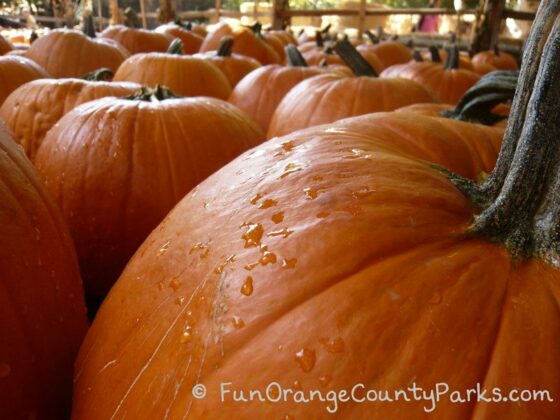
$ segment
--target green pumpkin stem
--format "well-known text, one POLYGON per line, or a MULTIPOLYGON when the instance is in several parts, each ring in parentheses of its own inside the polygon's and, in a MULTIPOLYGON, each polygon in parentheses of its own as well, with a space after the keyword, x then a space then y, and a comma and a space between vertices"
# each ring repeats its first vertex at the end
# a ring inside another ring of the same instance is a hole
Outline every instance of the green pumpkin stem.
POLYGON ((171 43, 168 48, 167 51, 168 54, 178 55, 182 55, 183 53, 183 43, 179 38, 175 38, 171 43))
POLYGON ((494 55, 497 57, 501 56, 500 55, 500 49, 498 44, 496 43, 493 48, 494 55))
POLYGON ((144 86, 137 91, 131 95, 123 98, 123 99, 150 102, 156 102, 165 100, 170 99, 181 98, 181 96, 175 95, 171 90, 164 86, 157 85, 154 89, 144 86))
POLYGON ((416 62, 423 62, 424 60, 420 52, 416 49, 414 49, 413 52, 412 57, 413 55, 413 60, 416 62))
POLYGON ((217 52, 217 56, 224 57, 229 57, 232 55, 232 51, 234 43, 234 38, 228 35, 221 38, 217 52))
POLYGON ((369 40, 373 45, 379 44, 379 38, 369 30, 366 30, 365 33, 369 40))
POLYGON ((349 41, 341 40, 334 45, 333 49, 343 60, 353 72, 357 76, 379 77, 377 73, 373 68, 353 46, 349 41))
POLYGON ((322 48, 324 45, 323 35, 322 35, 321 31, 316 31, 315 36, 315 38, 316 46, 322 48))
POLYGON ((31 44, 36 41, 39 37, 37 33, 34 31, 32 31, 30 35, 29 41, 30 39, 30 44, 31 44))
POLYGON ((291 67, 309 67, 305 59, 301 53, 295 45, 289 43, 285 48, 288 64, 291 67))
POLYGON ((91 38, 95 38, 96 36, 95 28, 94 23, 93 17, 91 13, 89 13, 84 17, 83 24, 83 33, 89 37, 91 38))
POLYGON ((541 2, 527 41, 518 84, 500 153, 493 172, 480 184, 446 172, 450 179, 479 207, 479 211, 467 232, 505 246, 516 259, 533 257, 540 258, 555 266, 560 266, 560 124, 556 121, 560 107, 560 27, 558 20, 560 13, 560 0, 549 0, 541 2))
POLYGON ((82 77, 83 80, 90 81, 110 81, 112 80, 114 75, 112 71, 110 69, 106 68, 100 68, 100 69, 90 72, 86 74, 82 77))
POLYGON ((441 56, 439 50, 436 46, 430 46, 429 49, 430 54, 431 58, 431 61, 435 63, 441 63, 442 61, 441 56))
POLYGON ((459 50, 457 46, 453 46, 446 49, 447 53, 447 58, 444 66, 446 70, 458 69, 459 67, 460 61, 460 57, 459 50))

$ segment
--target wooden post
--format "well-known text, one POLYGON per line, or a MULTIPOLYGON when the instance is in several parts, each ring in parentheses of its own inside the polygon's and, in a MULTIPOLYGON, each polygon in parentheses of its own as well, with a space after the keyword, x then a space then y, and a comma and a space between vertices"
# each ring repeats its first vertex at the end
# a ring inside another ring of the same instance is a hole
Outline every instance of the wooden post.
POLYGON ((253 20, 256 21, 260 20, 259 19, 258 10, 259 3, 259 0, 254 0, 253 16, 253 20))
POLYGON ((215 5, 216 19, 216 23, 219 23, 221 15, 221 12, 222 4, 221 0, 215 0, 215 5))
POLYGON ((289 19, 286 19, 282 14, 285 10, 289 9, 288 0, 273 0, 272 9, 272 28, 276 30, 280 30, 284 29, 290 23, 289 19))
POLYGON ((102 0, 98 0, 97 2, 98 12, 98 29, 100 33, 103 29, 103 23, 102 4, 102 0))
POLYGON ((359 18, 358 25, 358 39, 361 40, 363 36, 365 30, 366 12, 366 0, 360 0, 359 18))
POLYGON ((144 29, 147 29, 147 21, 146 17, 145 4, 144 0, 140 0, 141 17, 142 21, 142 25, 144 29))
POLYGON ((505 7, 506 0, 486 0, 484 8, 483 20, 479 29, 477 38, 474 43, 473 48, 473 52, 477 52, 491 49, 498 43, 501 26, 501 23, 505 7))

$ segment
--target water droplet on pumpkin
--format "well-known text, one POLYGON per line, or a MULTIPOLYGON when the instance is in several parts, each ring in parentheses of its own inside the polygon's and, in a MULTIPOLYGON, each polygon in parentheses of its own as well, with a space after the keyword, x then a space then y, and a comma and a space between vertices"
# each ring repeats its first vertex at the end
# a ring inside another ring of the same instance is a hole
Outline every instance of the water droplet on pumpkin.
POLYGON ((283 346, 282 345, 278 345, 277 349, 278 351, 282 351, 283 350, 283 346))
POLYGON ((294 141, 289 141, 282 143, 281 147, 286 151, 292 151, 295 146, 293 142, 294 141))
POLYGON ((255 262, 255 263, 248 264, 245 266, 244 267, 245 270, 250 271, 257 267, 259 264, 259 262, 255 262))
POLYGON ((156 255, 157 257, 161 256, 166 253, 166 251, 169 249, 170 243, 169 241, 167 242, 161 246, 156 255))
POLYGON ((251 204, 255 205, 263 196, 263 194, 259 193, 257 193, 250 201, 251 204))
POLYGON ((185 298, 182 296, 178 297, 174 300, 175 304, 180 305, 184 302, 185 298))
POLYGON ((297 259, 296 258, 286 259, 284 258, 282 262, 282 268, 288 269, 292 269, 295 268, 297 261, 297 259))
POLYGON ((234 328, 239 329, 243 328, 245 326, 245 322, 239 317, 235 316, 232 319, 232 323, 234 327, 234 328))
POLYGON ((281 175, 279 179, 282 179, 293 173, 297 172, 302 170, 303 168, 300 163, 295 162, 291 162, 286 165, 284 169, 284 173, 281 175))
POLYGON ((260 260, 260 262, 262 265, 273 264, 277 262, 277 258, 275 254, 271 252, 267 251, 266 250, 263 254, 263 255, 260 260))
POLYGON ((10 375, 11 371, 11 367, 9 364, 5 363, 0 363, 0 378, 4 378, 10 375))
POLYGON ((176 279, 172 279, 169 283, 169 287, 176 291, 180 286, 180 282, 176 279))
POLYGON ((183 331, 183 332, 180 339, 180 343, 187 343, 191 341, 192 339, 192 326, 187 325, 183 331))
POLYGON ((355 191, 352 192, 352 196, 356 199, 362 199, 375 192, 375 190, 372 190, 366 187, 359 190, 355 191))
POLYGON ((428 301, 429 304, 432 305, 437 305, 441 303, 442 301, 442 295, 439 293, 437 292, 433 294, 428 301))
POLYGON ((257 206, 260 209, 265 209, 276 206, 279 203, 275 200, 271 199, 267 199, 265 200, 257 206))
POLYGON ((250 296, 253 292, 253 280, 251 276, 247 276, 240 290, 242 294, 246 296, 250 296))
POLYGON ((331 214, 329 212, 323 211, 325 212, 321 212, 317 213, 316 217, 322 219, 327 217, 331 214))
POLYGON ((203 244, 205 243, 198 242, 190 249, 189 254, 191 255, 198 251, 200 251, 206 249, 207 245, 203 244))
POLYGON ((301 390, 303 389, 301 384, 299 380, 295 380, 293 383, 293 388, 296 390, 301 390))
POLYGON ((340 337, 338 337, 333 339, 325 338, 319 340, 328 352, 333 353, 340 353, 344 352, 345 346, 344 340, 340 337))
POLYGON ((251 247, 260 245, 260 242, 264 233, 264 227, 260 224, 253 224, 251 223, 247 225, 247 231, 243 234, 241 238, 245 240, 245 248, 249 248, 251 247))
POLYGON ((320 377, 319 376, 319 381, 322 386, 325 387, 332 381, 332 376, 330 375, 324 375, 320 377))
POLYGON ((295 416, 288 414, 286 414, 283 418, 283 420, 295 420, 295 416))
POLYGON ((286 228, 282 228, 284 229, 269 232, 267 235, 269 237, 281 236, 285 238, 292 234, 294 232, 291 230, 286 228))
POLYGON ((214 273, 217 274, 221 274, 226 266, 230 263, 234 262, 235 260, 235 254, 232 254, 224 261, 216 267, 215 266, 214 273))
POLYGON ((277 213, 276 213, 271 216, 271 220, 275 223, 277 224, 281 223, 284 219, 284 212, 282 211, 277 213))
POLYGON ((318 197, 318 192, 316 189, 307 187, 309 188, 304 188, 304 192, 306 200, 312 200, 318 197))
POLYGON ((302 348, 300 351, 296 352, 295 357, 296 361, 304 372, 310 372, 314 368, 316 361, 316 356, 315 351, 306 348, 302 348))

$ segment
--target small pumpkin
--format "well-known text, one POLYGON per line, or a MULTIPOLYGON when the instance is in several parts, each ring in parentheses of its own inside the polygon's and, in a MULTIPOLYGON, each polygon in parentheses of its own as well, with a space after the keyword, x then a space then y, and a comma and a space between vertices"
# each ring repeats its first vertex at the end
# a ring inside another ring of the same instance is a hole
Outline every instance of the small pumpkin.
POLYGON ((45 70, 39 65, 33 61, 24 57, 12 55, 7 55, 3 56, 0 56, 0 103, 1 105, 12 92, 22 85, 36 79, 46 78, 50 77, 45 70))
POLYGON ((178 38, 182 41, 185 54, 193 54, 198 52, 203 41, 204 37, 191 30, 188 30, 182 26, 175 23, 166 23, 168 24, 161 25, 156 28, 155 31, 156 32, 165 34, 173 38, 178 38))
POLYGON ((209 61, 221 70, 227 78, 232 88, 233 88, 247 75, 261 66, 258 61, 250 57, 232 53, 232 50, 234 42, 233 37, 227 36, 223 38, 217 51, 212 51, 204 53, 196 54, 195 57, 203 58, 209 61))
POLYGON ((71 404, 73 363, 88 326, 81 280, 76 256, 72 242, 59 210, 47 193, 31 163, 17 146, 2 123, 0 125, 0 239, 0 419, 56 419, 69 418, 71 404))
POLYGON ((90 295, 101 297, 105 295, 124 267, 128 260, 149 233, 184 195, 212 173, 244 151, 259 144, 263 138, 263 132, 241 112, 228 103, 211 98, 177 98, 165 88, 143 89, 132 96, 124 98, 103 98, 80 105, 65 115, 47 134, 35 157, 34 162, 51 195, 60 206, 75 242, 86 290, 90 295))
POLYGON ((391 111, 409 104, 422 102, 433 102, 432 94, 421 85, 413 81, 400 78, 378 78, 376 72, 348 41, 342 40, 334 47, 352 69, 357 77, 346 77, 341 75, 327 74, 304 80, 293 88, 283 99, 274 112, 267 134, 268 138, 284 135, 303 128, 334 122, 340 119, 375 112, 391 111))
POLYGON ((227 78, 219 68, 207 60, 182 54, 182 42, 176 38, 171 45, 167 53, 147 53, 134 55, 127 59, 118 69, 114 77, 114 81, 129 81, 152 87, 163 85, 169 88, 179 95, 186 96, 208 96, 227 100, 231 92, 231 87, 227 78))
POLYGON ((124 46, 131 54, 154 52, 165 52, 168 48, 173 38, 165 34, 143 29, 128 27, 121 25, 112 25, 105 29, 100 35, 100 37, 113 40, 124 46))
POLYGON ((499 48, 496 44, 492 51, 483 51, 478 53, 473 56, 472 61, 474 66, 483 69, 485 65, 489 65, 493 66, 496 70, 518 70, 518 65, 517 61, 513 55, 503 52, 499 48))
POLYGON ((110 82, 103 80, 113 75, 109 70, 105 69, 93 73, 83 79, 72 78, 68 79, 40 79, 25 84, 12 92, 0 107, 0 117, 11 130, 17 143, 21 145, 28 156, 33 159, 47 132, 65 114, 82 103, 108 96, 127 96, 140 89, 140 85, 129 82, 110 82))

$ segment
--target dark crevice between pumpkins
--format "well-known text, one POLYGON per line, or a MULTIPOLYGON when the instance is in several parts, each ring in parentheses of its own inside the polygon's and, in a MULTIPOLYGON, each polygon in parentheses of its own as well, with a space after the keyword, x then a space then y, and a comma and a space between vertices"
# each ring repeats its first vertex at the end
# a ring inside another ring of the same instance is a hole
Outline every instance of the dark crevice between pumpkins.
POLYGON ((123 99, 130 100, 150 102, 156 102, 163 101, 169 99, 174 99, 182 97, 175 94, 168 88, 164 86, 160 85, 156 85, 154 89, 144 86, 142 87, 131 95, 123 98, 123 99))
POLYGON ((518 80, 519 71, 497 71, 488 74, 483 77, 464 94, 453 110, 443 112, 442 115, 447 118, 487 125, 492 125, 506 118, 504 116, 493 113, 492 111, 497 105, 511 101, 514 96, 518 80))
POLYGON ((290 67, 309 67, 305 59, 301 53, 295 45, 289 43, 285 48, 287 58, 287 62, 290 67))
POLYGON ((83 80, 90 81, 112 81, 114 75, 112 71, 110 69, 106 68, 101 68, 96 70, 95 70, 86 74, 82 77, 83 80))
POLYGON ((378 77, 377 72, 373 68, 353 46, 348 40, 342 40, 333 45, 333 50, 337 53, 356 76, 361 76, 378 77))
POLYGON ((527 42, 517 89, 500 153, 494 170, 486 179, 479 183, 446 172, 457 187, 478 206, 479 211, 467 232, 471 235, 482 236, 493 242, 505 245, 517 260, 530 257, 538 257, 556 266, 560 266, 560 126, 557 122, 560 105, 560 23, 558 17, 560 10, 560 0, 541 2, 527 42))

